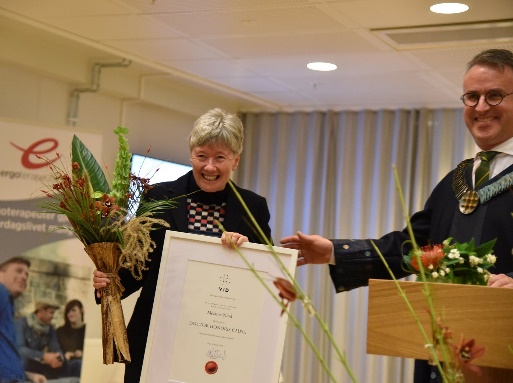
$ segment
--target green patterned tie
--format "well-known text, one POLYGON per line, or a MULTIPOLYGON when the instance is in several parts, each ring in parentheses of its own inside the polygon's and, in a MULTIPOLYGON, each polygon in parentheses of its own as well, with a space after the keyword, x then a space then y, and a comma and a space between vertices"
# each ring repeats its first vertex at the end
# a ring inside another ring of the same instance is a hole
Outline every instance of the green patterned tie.
POLYGON ((475 175, 475 188, 477 188, 482 184, 489 180, 490 167, 490 163, 496 155, 500 153, 496 151, 484 151, 478 153, 479 158, 481 159, 481 163, 476 170, 475 175))

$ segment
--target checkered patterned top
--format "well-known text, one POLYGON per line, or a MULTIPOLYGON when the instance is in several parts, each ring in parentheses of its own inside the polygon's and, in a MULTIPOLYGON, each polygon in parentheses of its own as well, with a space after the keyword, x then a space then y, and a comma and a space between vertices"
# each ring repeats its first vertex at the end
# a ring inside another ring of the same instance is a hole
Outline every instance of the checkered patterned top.
POLYGON ((188 228, 191 233, 219 236, 222 234, 220 228, 215 224, 214 220, 218 221, 222 224, 224 220, 226 202, 207 204, 198 201, 194 201, 190 198, 187 198, 188 222, 188 228))

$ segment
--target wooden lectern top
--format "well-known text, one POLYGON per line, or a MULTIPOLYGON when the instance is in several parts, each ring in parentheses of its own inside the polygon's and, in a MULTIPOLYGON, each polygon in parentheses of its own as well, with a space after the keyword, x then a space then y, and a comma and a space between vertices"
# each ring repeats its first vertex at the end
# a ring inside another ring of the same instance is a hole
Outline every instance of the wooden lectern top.
MULTIPOLYGON (((452 331, 454 344, 459 345, 462 334, 467 339, 475 338, 475 345, 486 347, 485 355, 471 362, 477 365, 505 369, 513 369, 513 289, 466 285, 437 283, 429 283, 437 316, 442 318, 444 324, 452 331)), ((418 325, 403 299, 400 295, 394 281, 382 280, 369 280, 369 294, 367 348, 367 353, 428 360, 429 352, 425 347, 425 343, 418 325)), ((426 332, 431 339, 432 333, 428 310, 428 305, 423 293, 423 284, 418 282, 409 282, 401 281, 399 283, 418 316, 426 332)))

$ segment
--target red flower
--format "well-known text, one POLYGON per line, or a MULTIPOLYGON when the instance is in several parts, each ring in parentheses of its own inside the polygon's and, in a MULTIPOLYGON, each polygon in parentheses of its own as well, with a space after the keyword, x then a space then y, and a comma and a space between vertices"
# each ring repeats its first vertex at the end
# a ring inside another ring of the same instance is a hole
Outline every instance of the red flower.
POLYGON ((104 206, 111 207, 114 203, 115 205, 116 198, 112 196, 110 196, 104 193, 102 196, 102 202, 104 206))
MULTIPOLYGON (((442 260, 444 256, 443 247, 442 245, 430 245, 421 247, 421 252, 420 256, 422 265, 427 269, 432 265, 433 267, 437 267, 440 260, 442 260)), ((411 265, 415 270, 420 271, 420 268, 417 262, 417 257, 413 254, 411 258, 411 265)))
POLYGON ((461 342, 459 347, 454 346, 454 355, 460 368, 466 368, 478 374, 481 372, 479 367, 471 363, 471 361, 482 356, 485 351, 485 347, 475 345, 475 339, 465 340, 462 336, 461 342))
POLYGON ((45 194, 46 196, 50 198, 54 198, 54 196, 52 194, 45 190, 41 190, 41 192, 45 194))
POLYGON ((95 201, 90 204, 91 216, 93 221, 95 218, 95 213, 100 213, 102 218, 105 218, 111 215, 120 210, 119 206, 115 202, 116 198, 108 195, 104 193, 101 201, 95 201))
MULTIPOLYGON (((283 278, 278 278, 272 283, 278 288, 279 292, 279 296, 282 300, 282 301, 286 308, 290 302, 294 301, 297 297, 296 289, 291 282, 283 278)), ((282 316, 284 312, 284 308, 281 313, 282 316)))
POLYGON ((447 325, 445 325, 440 317, 438 317, 437 320, 437 324, 439 328, 443 341, 447 343, 448 341, 452 339, 452 332, 447 325))

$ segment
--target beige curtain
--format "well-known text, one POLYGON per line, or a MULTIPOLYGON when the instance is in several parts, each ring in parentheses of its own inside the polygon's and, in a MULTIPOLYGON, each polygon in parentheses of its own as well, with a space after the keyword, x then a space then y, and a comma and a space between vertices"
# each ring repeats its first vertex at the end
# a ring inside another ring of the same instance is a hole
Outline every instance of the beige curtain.
MULTIPOLYGON (((240 166, 234 178, 238 185, 252 190, 266 197, 270 208, 274 243, 298 230, 310 234, 319 234, 329 238, 376 238, 390 231, 404 228, 405 222, 393 176, 393 166, 397 169, 410 214, 421 209, 430 192, 441 178, 462 160, 473 156, 474 144, 463 123, 462 110, 445 109, 441 110, 414 110, 345 112, 247 113, 242 116, 246 130, 246 138, 240 166)), ((347 358, 350 367, 359 383, 407 383, 412 381, 413 360, 371 355, 366 354, 367 287, 345 293, 335 294, 326 266, 309 265, 297 269, 296 277, 333 333, 337 344, 347 358)), ((329 383, 329 379, 296 328, 288 327, 282 367, 285 383, 329 383)), ((346 370, 335 357, 331 347, 315 320, 307 315, 299 303, 293 303, 293 311, 328 362, 338 382, 351 382, 346 370)))

